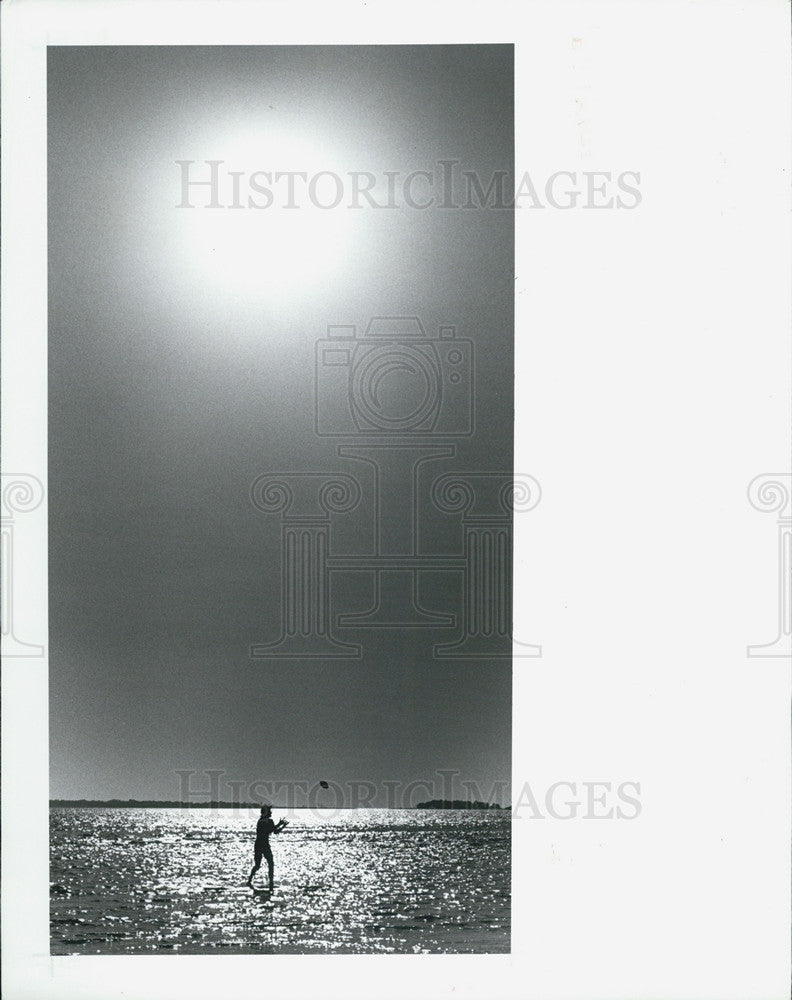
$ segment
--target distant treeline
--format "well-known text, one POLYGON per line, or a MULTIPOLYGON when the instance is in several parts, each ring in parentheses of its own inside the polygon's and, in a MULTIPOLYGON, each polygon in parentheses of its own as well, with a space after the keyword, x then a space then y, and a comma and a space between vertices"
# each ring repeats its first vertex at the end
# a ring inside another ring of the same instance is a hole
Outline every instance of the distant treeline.
POLYGON ((481 801, 435 799, 419 803, 413 808, 457 809, 501 809, 501 805, 487 803, 481 801))
MULTIPOLYGON (((173 800, 154 800, 118 799, 100 800, 78 799, 51 799, 49 807, 120 808, 217 808, 260 809, 261 802, 239 802, 219 801, 189 802, 173 800)), ((477 801, 437 799, 419 803, 411 808, 422 809, 438 808, 447 809, 501 809, 499 805, 477 801)), ((286 809, 291 807, 275 805, 275 809, 286 809)))

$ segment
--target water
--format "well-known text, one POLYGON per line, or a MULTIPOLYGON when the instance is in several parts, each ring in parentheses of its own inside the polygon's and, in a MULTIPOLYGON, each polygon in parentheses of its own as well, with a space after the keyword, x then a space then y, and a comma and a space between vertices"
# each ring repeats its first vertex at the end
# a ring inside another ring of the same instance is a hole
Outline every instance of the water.
POLYGON ((510 819, 508 811, 355 809, 322 816, 311 810, 275 811, 275 818, 290 816, 290 826, 271 840, 275 861, 275 891, 265 891, 266 861, 251 889, 245 884, 252 865, 257 811, 242 809, 114 809, 52 808, 51 814, 51 954, 210 953, 504 953, 510 949, 510 819))

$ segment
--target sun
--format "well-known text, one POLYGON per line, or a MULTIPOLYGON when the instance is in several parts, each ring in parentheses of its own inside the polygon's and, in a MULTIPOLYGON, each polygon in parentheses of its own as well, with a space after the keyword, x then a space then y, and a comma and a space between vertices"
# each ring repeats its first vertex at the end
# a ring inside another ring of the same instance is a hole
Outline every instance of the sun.
POLYGON ((214 284, 224 292, 254 298, 292 295, 301 292, 319 294, 330 288, 347 259, 350 246, 350 212, 339 192, 344 190, 339 151, 289 132, 264 129, 230 136, 213 144, 212 155, 191 163, 189 178, 204 181, 213 176, 207 162, 217 160, 215 188, 197 184, 190 187, 189 208, 181 207, 175 212, 180 262, 198 282, 214 284), (211 208, 213 190, 218 193, 211 208))

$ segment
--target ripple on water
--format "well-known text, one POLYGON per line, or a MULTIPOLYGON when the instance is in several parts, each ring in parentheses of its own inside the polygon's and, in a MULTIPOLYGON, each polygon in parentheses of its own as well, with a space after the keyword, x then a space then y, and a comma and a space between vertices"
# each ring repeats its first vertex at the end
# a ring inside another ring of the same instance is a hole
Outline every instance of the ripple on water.
POLYGON ((273 842, 276 864, 276 889, 251 891, 245 884, 251 863, 256 812, 245 810, 52 809, 51 814, 51 945, 54 954, 197 953, 221 950, 253 953, 356 952, 508 952, 510 939, 510 823, 508 814, 434 810, 349 810, 323 822, 297 809, 285 834, 273 842))

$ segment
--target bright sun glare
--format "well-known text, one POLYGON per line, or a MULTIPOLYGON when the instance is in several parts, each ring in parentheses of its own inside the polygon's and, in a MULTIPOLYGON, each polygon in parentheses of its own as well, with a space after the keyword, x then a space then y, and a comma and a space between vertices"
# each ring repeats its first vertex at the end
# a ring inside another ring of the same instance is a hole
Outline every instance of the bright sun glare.
POLYGON ((331 208, 340 189, 328 172, 335 172, 344 182, 337 151, 307 142, 298 135, 268 130, 259 134, 238 135, 216 145, 212 154, 189 164, 189 181, 207 182, 211 176, 210 159, 223 161, 217 168, 217 188, 221 207, 207 207, 213 190, 206 184, 189 184, 189 202, 194 208, 181 208, 176 212, 183 263, 189 265, 197 281, 218 283, 225 291, 255 297, 303 291, 315 294, 328 287, 346 256, 350 240, 348 197, 331 208), (299 171, 307 175, 307 179, 282 177, 276 181, 276 175, 299 171), (292 204, 299 206, 288 208, 290 182, 293 186, 292 204), (309 192, 309 182, 313 179, 312 198, 309 192), (272 199, 261 190, 269 189, 272 199))

